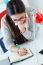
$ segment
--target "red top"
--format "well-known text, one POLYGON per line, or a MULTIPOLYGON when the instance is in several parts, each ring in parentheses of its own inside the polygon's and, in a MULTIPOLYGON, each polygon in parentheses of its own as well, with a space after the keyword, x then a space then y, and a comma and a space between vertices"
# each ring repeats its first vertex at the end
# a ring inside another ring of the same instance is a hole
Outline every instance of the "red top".
POLYGON ((1 13, 0 14, 0 28, 1 26, 1 20, 4 15, 7 14, 7 10, 5 10, 1 13))

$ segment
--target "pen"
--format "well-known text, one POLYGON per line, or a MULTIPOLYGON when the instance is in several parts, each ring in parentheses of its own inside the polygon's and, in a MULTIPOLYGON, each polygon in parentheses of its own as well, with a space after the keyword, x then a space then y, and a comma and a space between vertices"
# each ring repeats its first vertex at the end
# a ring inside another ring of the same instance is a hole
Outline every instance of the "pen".
POLYGON ((43 54, 43 50, 42 50, 38 53, 43 54))

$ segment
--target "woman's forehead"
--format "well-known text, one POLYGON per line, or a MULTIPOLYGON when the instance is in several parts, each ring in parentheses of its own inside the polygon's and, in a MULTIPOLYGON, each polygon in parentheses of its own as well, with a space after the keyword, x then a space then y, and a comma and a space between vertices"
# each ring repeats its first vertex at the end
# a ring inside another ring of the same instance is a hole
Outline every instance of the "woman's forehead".
POLYGON ((26 13, 18 13, 20 14, 15 14, 10 17, 14 18, 12 17, 19 19, 21 17, 25 16, 26 13))

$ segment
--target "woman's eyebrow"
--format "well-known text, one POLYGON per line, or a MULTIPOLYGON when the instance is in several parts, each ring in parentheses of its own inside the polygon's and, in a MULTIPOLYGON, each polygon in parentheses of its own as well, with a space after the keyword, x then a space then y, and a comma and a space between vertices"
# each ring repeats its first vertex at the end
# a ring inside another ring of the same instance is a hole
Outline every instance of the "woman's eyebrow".
POLYGON ((23 18, 23 16, 19 18, 19 20, 23 18))
MULTIPOLYGON (((18 20, 22 19, 23 17, 24 19, 24 16, 21 16, 18 20)), ((25 16, 26 19, 26 14, 25 16)))
POLYGON ((14 19, 15 21, 18 20, 22 19, 24 16, 23 16, 18 19, 14 19))

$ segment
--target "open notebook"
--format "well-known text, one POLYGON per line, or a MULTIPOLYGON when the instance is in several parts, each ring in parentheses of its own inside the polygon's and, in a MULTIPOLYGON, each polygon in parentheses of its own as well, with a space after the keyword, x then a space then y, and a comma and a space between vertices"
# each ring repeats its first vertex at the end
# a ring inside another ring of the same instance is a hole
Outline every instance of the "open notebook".
POLYGON ((30 58, 34 55, 33 54, 31 50, 27 48, 28 52, 28 54, 24 56, 20 56, 16 53, 10 52, 9 55, 9 59, 10 63, 16 62, 14 63, 19 62, 30 58))

